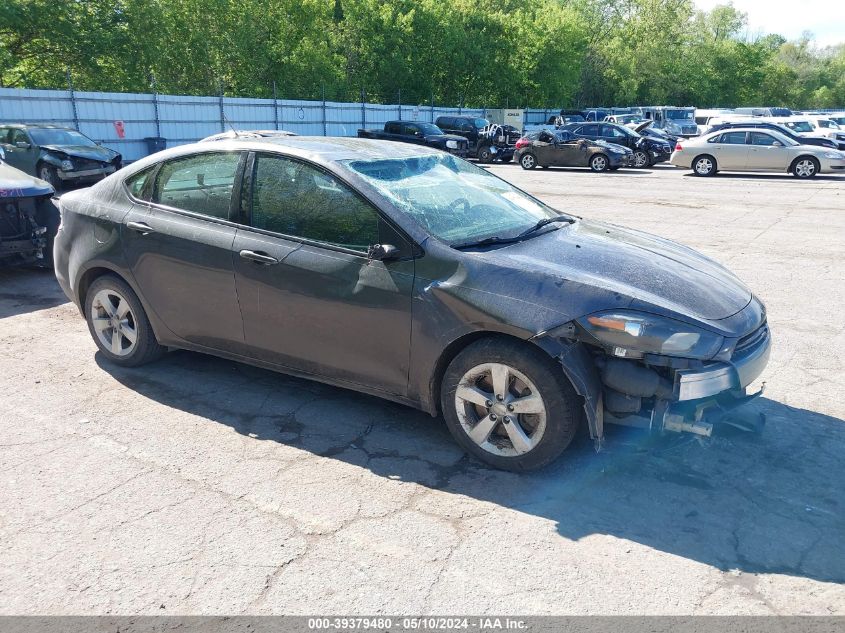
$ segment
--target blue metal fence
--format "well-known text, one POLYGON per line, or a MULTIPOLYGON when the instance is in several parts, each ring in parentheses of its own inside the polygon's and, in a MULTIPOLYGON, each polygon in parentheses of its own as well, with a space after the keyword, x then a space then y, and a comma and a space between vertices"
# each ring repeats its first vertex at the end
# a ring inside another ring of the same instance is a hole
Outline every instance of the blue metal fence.
MULTIPOLYGON (((169 147, 189 143, 233 127, 240 129, 283 129, 304 135, 353 136, 363 127, 380 127, 384 122, 394 119, 416 120, 430 122, 442 115, 462 113, 471 116, 485 116, 485 110, 421 105, 388 105, 297 100, 237 98, 213 96, 189 96, 131 93, 82 92, 67 90, 39 90, 0 88, 0 122, 48 123, 78 128, 82 133, 121 153, 127 161, 137 160, 147 154, 146 137, 164 137, 169 147), (122 121, 126 138, 119 138, 115 121, 122 121)), ((540 121, 546 111, 537 110, 540 121)))

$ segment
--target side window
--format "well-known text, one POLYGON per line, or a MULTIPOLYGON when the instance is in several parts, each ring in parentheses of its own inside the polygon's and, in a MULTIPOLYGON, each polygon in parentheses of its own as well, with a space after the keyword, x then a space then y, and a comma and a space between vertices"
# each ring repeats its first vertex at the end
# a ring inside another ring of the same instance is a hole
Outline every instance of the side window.
POLYGON ((14 129, 11 136, 11 143, 15 144, 19 142, 24 143, 30 143, 28 136, 24 130, 20 129, 14 129))
POLYGON ((578 133, 585 136, 599 136, 599 126, 594 124, 591 125, 586 125, 581 128, 578 133))
POLYGON ((11 130, 8 128, 4 128, 0 127, 0 144, 5 144, 10 143, 10 134, 11 130))
POLYGON ((253 184, 251 225, 255 227, 283 234, 322 242, 363 252, 379 241, 379 219, 376 210, 344 184, 310 165, 278 156, 258 155, 255 161, 253 184))
POLYGON ((454 119, 450 117, 441 117, 436 120, 436 125, 442 129, 446 128, 450 129, 454 129, 454 119))
POLYGON ((623 138, 626 136, 623 132, 612 126, 604 125, 602 128, 602 136, 607 136, 617 138, 623 138))
POLYGON ((145 197, 144 190, 149 177, 156 167, 154 165, 135 174, 124 182, 133 198, 145 200, 149 197, 148 193, 145 197))
POLYGON ((385 127, 385 132, 392 134, 400 134, 400 124, 396 122, 389 122, 385 127))
POLYGON ((751 132, 751 144, 758 146, 773 146, 776 140, 775 138, 768 134, 760 132, 751 132))
POLYGON ((460 130, 464 132, 474 132, 475 130, 474 126, 468 120, 464 119, 458 119, 456 124, 459 124, 460 130))
POLYGON ((720 142, 724 144, 733 144, 740 145, 745 144, 746 140, 746 132, 728 132, 723 134, 720 142))
POLYGON ((242 154, 237 152, 202 154, 173 160, 164 164, 159 171, 152 201, 165 205, 222 219, 228 219, 234 183, 242 154))
POLYGON ((405 124, 402 131, 403 135, 412 136, 418 134, 419 130, 418 126, 411 124, 405 124))

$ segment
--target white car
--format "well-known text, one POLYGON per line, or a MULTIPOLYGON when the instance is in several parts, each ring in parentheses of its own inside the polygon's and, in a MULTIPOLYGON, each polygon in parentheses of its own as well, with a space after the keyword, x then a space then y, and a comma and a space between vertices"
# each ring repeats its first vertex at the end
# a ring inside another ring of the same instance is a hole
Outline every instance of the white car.
POLYGON ((845 152, 816 146, 802 145, 774 130, 755 128, 733 128, 722 130, 692 139, 679 139, 669 163, 679 167, 691 169, 696 176, 713 176, 719 171, 768 171, 790 173, 801 179, 811 178, 820 173, 845 173, 845 152))
POLYGON ((284 137, 297 136, 292 132, 284 130, 230 130, 228 131, 216 134, 203 138, 198 142, 209 142, 225 140, 240 139, 271 138, 276 137, 284 137))

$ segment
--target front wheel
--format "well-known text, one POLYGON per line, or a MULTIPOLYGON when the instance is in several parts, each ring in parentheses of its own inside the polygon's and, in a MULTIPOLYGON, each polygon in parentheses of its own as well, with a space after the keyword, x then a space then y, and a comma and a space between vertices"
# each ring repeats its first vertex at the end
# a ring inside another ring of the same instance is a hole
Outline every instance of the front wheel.
POLYGON ((441 391, 441 408, 450 431, 460 445, 471 454, 494 467, 514 471, 526 471, 543 467, 559 456, 569 445, 577 432, 580 406, 579 398, 558 365, 538 348, 520 342, 497 338, 490 338, 471 344, 452 361, 444 375, 441 391))
POLYGON ((590 167, 593 172, 603 172, 609 169, 609 161, 607 157, 603 154, 597 154, 591 158, 590 163, 590 167))
POLYGON ((815 177, 820 168, 819 162, 815 158, 809 157, 801 157, 792 165, 792 172, 795 177, 801 179, 807 179, 815 177))
POLYGON ((534 169, 537 165, 537 161, 534 155, 529 153, 527 153, 522 156, 520 160, 520 164, 523 169, 530 170, 534 169))
POLYGON ((493 162, 493 154, 491 151, 490 147, 482 147, 478 149, 477 156, 478 161, 485 164, 493 162))
POLYGON ((165 350, 157 341, 146 314, 137 296, 128 284, 116 276, 107 275, 94 280, 87 293, 85 303, 85 313, 91 335, 101 352, 112 362, 119 365, 131 367, 139 366, 152 361, 161 356, 165 350))
POLYGON ((644 168, 648 167, 650 163, 648 155, 645 151, 641 150, 636 150, 633 155, 633 166, 636 168, 644 168))
POLYGON ((40 163, 38 167, 38 178, 45 181, 53 187, 57 193, 61 187, 61 181, 58 176, 56 168, 45 163, 40 163))

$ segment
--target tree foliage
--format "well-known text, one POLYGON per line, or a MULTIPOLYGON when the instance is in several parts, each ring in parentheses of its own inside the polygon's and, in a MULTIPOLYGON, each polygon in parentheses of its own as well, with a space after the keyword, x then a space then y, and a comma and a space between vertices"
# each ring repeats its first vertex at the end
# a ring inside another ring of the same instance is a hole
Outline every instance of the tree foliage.
POLYGON ((707 12, 696 11, 691 0, 359 0, 5 0, 0 6, 0 83, 9 87, 65 88, 68 69, 78 90, 148 92, 154 76, 159 92, 271 97, 275 81, 279 97, 358 100, 363 92, 369 101, 403 102, 479 106, 567 107, 589 105, 664 104, 712 106, 786 105, 798 108, 845 106, 845 45, 818 49, 809 35, 790 42, 775 34, 754 38, 745 36, 746 17, 729 3, 707 12))

